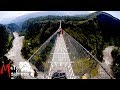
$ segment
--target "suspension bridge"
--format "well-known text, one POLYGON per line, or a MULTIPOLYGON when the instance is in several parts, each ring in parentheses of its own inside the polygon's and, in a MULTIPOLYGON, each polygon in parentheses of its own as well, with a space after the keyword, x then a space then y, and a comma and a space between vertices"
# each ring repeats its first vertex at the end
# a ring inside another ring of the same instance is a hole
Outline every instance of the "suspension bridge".
MULTIPOLYGON (((85 48, 72 37, 61 28, 61 22, 60 20, 60 25, 57 31, 47 40, 40 46, 40 48, 26 61, 29 62, 32 68, 38 73, 37 77, 34 78, 39 79, 50 79, 53 77, 54 73, 59 72, 64 73, 66 78, 69 79, 82 79, 83 77, 89 79, 113 79, 113 76, 109 73, 108 72, 102 63, 94 56, 85 48), (42 55, 45 54, 45 56, 44 58, 46 59, 44 63, 42 65, 42 70, 40 67, 36 67, 36 62, 35 57, 39 57, 43 58, 42 55)), ((56 76, 57 78, 57 75, 56 76)))

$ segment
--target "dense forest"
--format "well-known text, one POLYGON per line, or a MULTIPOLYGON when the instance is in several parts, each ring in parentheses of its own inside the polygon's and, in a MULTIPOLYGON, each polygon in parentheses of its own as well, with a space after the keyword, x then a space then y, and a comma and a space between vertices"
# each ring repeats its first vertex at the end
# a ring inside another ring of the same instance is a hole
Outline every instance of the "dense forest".
POLYGON ((5 26, 1 25, 0 26, 0 57, 3 56, 4 56, 4 55, 7 51, 7 46, 8 48, 7 44, 8 46, 8 32, 6 30, 5 26))
POLYGON ((14 23, 11 23, 6 25, 8 29, 12 32, 18 31, 17 32, 21 30, 20 26, 18 26, 18 25, 14 23))
MULTIPOLYGON (((7 29, 5 25, 0 24, 0 69, 2 67, 3 63, 3 61, 5 65, 11 62, 12 61, 5 56, 5 55, 9 50, 12 46, 13 36, 11 32, 7 29)), ((10 79, 10 77, 8 77, 8 73, 4 72, 6 73, 2 73, 4 74, 0 75, 0 79, 10 79)))
POLYGON ((6 54, 11 47, 12 46, 13 34, 12 36, 11 32, 9 32, 5 26, 5 25, 0 24, 0 57, 4 56, 4 54, 6 54))
POLYGON ((112 69, 114 77, 120 79, 120 47, 117 48, 112 51, 113 63, 113 65, 111 69, 112 69))
MULTIPOLYGON (((21 35, 23 35, 25 36, 24 45, 21 51, 22 51, 22 55, 23 55, 25 59, 28 59, 40 46, 41 45, 57 30, 59 26, 59 20, 62 20, 62 28, 69 34, 73 37, 80 43, 96 57, 97 57, 98 60, 102 62, 103 59, 101 58, 103 57, 102 52, 107 46, 113 45, 117 47, 120 47, 120 21, 117 19, 108 14, 99 12, 99 14, 96 14, 96 13, 89 17, 71 16, 48 16, 42 17, 32 18, 28 20, 23 23, 22 28, 21 35)), ((120 71, 120 67, 118 67, 119 69, 119 73, 120 71)), ((116 71, 115 69, 114 71, 116 71)))

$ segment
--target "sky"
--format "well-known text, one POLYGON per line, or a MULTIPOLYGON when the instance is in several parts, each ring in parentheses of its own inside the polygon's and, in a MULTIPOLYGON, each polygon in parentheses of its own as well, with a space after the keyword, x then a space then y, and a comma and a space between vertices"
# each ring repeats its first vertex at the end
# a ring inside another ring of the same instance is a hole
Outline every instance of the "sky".
POLYGON ((14 19, 19 16, 20 16, 31 13, 39 12, 41 11, 0 11, 0 23, 5 23, 8 19, 8 22, 12 21, 14 19))
MULTIPOLYGON (((31 13, 39 12, 43 13, 41 12, 48 12, 49 15, 50 11, 49 12, 47 11, 0 11, 0 23, 5 23, 6 21, 9 22, 16 18, 16 17, 20 16, 31 13)), ((61 12, 66 15, 74 15, 79 14, 92 13, 96 11, 58 11, 61 12)), ((120 11, 103 11, 109 13, 110 14, 119 19, 120 19, 120 11)), ((53 12, 53 11, 52 10, 52 12, 53 12)))

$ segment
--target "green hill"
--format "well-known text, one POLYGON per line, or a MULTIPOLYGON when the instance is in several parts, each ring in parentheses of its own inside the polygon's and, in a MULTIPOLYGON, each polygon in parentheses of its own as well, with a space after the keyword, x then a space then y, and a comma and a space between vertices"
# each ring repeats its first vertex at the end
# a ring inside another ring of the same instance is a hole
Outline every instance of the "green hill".
POLYGON ((97 12, 99 13, 92 14, 88 16, 80 17, 82 16, 50 16, 42 17, 32 18, 24 22, 22 28, 21 34, 26 36, 23 44, 22 53, 22 55, 27 59, 46 41, 59 27, 59 20, 62 20, 62 28, 69 34, 73 37, 80 43, 95 56, 98 60, 102 62, 103 59, 101 58, 103 57, 102 52, 107 46, 113 45, 119 47, 120 45, 120 30, 120 20, 117 19, 110 15, 103 12, 97 12), (27 44, 30 43, 30 45, 27 44), (114 30, 115 27, 115 32, 114 30))
POLYGON ((11 47, 12 45, 13 36, 11 32, 7 29, 5 25, 0 24, 0 57, 1 57, 5 56, 3 55, 6 54, 11 47))

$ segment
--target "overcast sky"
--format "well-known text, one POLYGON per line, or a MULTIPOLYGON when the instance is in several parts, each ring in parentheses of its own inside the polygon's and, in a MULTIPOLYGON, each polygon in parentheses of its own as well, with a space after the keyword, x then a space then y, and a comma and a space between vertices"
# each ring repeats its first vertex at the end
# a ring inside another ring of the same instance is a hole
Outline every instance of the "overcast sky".
MULTIPOLYGON (((29 13, 42 12, 40 13, 44 12, 48 12, 46 11, 0 11, 0 23, 3 23, 7 21, 7 20, 10 21, 16 18, 16 17, 24 15, 29 13)), ((66 15, 71 15, 82 14, 96 12, 94 11, 59 11, 66 15)), ((109 13, 110 14, 119 19, 120 19, 120 11, 103 11, 109 13)), ((49 10, 48 14, 48 16, 50 12, 49 10)), ((53 12, 53 11, 52 10, 52 12, 53 12)), ((56 11, 55 10, 55 12, 56 12, 56 11)))
POLYGON ((40 12, 38 11, 0 11, 0 23, 3 23, 7 21, 8 19, 8 23, 9 22, 19 16, 21 16, 29 13, 40 12))

